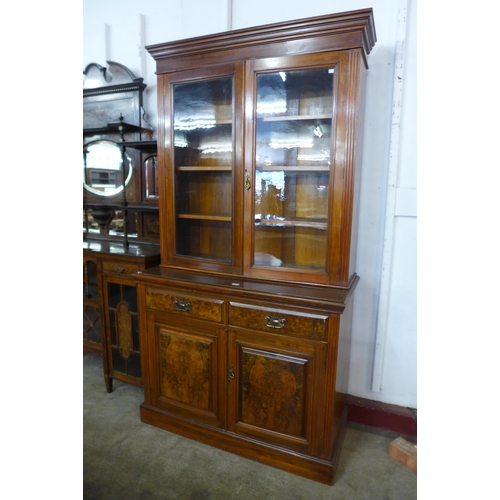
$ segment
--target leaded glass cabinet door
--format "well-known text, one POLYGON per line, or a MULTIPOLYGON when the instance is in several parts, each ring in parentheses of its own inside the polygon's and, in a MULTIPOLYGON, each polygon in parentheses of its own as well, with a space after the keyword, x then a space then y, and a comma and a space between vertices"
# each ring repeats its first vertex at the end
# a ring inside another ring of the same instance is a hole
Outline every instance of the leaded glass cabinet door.
POLYGON ((171 217, 169 224, 171 229, 167 238, 167 264, 183 267, 214 271, 241 272, 241 203, 237 202, 242 190, 237 164, 241 164, 241 110, 235 105, 241 92, 241 72, 234 66, 203 72, 203 78, 199 78, 197 71, 182 72, 169 79, 167 100, 171 107, 170 114, 171 120, 165 124, 166 137, 167 197, 171 197, 172 210, 167 210, 167 217, 171 217))
POLYGON ((290 280, 331 283, 330 274, 332 264, 332 238, 334 175, 337 151, 335 146, 338 123, 337 109, 338 105, 339 59, 335 56, 323 56, 316 66, 311 58, 300 57, 255 61, 251 67, 254 102, 252 121, 246 123, 254 139, 251 159, 247 158, 247 172, 252 171, 252 186, 247 182, 247 187, 251 194, 251 201, 246 204, 251 217, 246 219, 251 229, 248 234, 250 251, 245 262, 246 272, 251 275, 290 280), (280 62, 290 63, 290 66, 279 66, 280 62))
POLYGON ((106 281, 107 293, 107 309, 109 328, 108 352, 110 357, 109 364, 112 378, 120 379, 133 384, 142 385, 142 381, 140 357, 139 324, 139 317, 137 299, 137 288, 134 283, 106 281))

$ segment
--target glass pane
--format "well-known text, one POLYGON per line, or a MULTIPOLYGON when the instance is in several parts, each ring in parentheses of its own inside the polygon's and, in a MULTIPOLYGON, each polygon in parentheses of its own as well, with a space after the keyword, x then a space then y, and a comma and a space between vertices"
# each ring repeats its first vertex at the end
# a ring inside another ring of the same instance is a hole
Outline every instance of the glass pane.
POLYGON ((327 236, 333 108, 333 69, 319 69, 272 73, 257 75, 257 98, 255 204, 254 265, 277 266, 307 269, 326 269, 327 236))
MULTIPOLYGON (((109 227, 108 234, 113 235, 120 236, 124 236, 124 222, 125 212, 120 210, 115 210, 113 218, 110 222, 109 227)), ((127 229, 127 236, 130 238, 134 238, 138 236, 138 229, 137 231, 138 221, 137 223, 138 214, 134 212, 127 211, 126 217, 127 229)))
POLYGON ((146 158, 143 162, 144 193, 146 199, 158 198, 157 166, 157 155, 151 155, 146 158))
POLYGON ((113 141, 107 140, 97 140, 86 144, 83 149, 83 184, 85 189, 94 194, 101 196, 112 196, 118 194, 123 190, 123 186, 128 184, 131 178, 133 170, 133 164, 131 158, 127 152, 123 152, 119 145, 113 141))
POLYGON ((141 377, 139 345, 139 327, 137 307, 137 290, 135 286, 108 282, 108 309, 109 327, 111 339, 111 348, 113 363, 113 372, 118 373, 137 378, 141 377), (129 320, 131 327, 130 338, 128 332, 122 328, 123 323, 127 324, 129 320), (126 305, 125 311, 119 309, 122 305, 126 305))
POLYGON ((223 78, 194 83, 175 84, 173 89, 174 97, 175 206, 176 210, 176 254, 181 255, 231 262, 233 167, 233 78, 223 78))
POLYGON ((91 211, 84 209, 83 212, 83 231, 89 233, 99 233, 99 226, 97 222, 93 217, 91 211))
POLYGON ((98 306, 89 305, 83 304, 83 337, 84 341, 90 342, 98 344, 102 344, 102 331, 101 324, 100 311, 98 306))

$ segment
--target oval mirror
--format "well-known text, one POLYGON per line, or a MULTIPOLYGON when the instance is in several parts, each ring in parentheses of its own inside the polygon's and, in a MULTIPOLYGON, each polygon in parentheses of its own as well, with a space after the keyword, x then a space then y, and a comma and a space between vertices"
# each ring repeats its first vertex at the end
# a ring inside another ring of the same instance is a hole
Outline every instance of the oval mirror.
POLYGON ((125 151, 125 165, 123 165, 122 151, 118 143, 108 140, 97 140, 86 144, 83 149, 83 184, 85 189, 94 194, 101 196, 110 196, 115 195, 123 191, 123 186, 128 184, 132 175, 133 166, 131 158, 125 151), (125 177, 125 183, 122 181, 125 177))

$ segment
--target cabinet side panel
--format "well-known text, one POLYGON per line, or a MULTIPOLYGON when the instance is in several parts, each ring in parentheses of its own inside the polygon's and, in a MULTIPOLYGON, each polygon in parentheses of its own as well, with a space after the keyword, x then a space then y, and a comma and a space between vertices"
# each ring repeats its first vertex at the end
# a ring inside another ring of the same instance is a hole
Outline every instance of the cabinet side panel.
MULTIPOLYGON (((353 300, 352 296, 340 318, 340 324, 338 346, 337 364, 336 383, 335 390, 341 401, 344 400, 347 393, 349 377, 350 354, 351 346, 351 336, 353 312, 353 300)), ((337 416, 340 416, 341 412, 339 411, 337 416)))
POLYGON ((329 461, 338 461, 338 455, 343 437, 346 420, 346 416, 344 412, 346 408, 346 396, 348 384, 352 317, 352 299, 347 304, 343 313, 331 316, 331 333, 328 354, 325 396, 326 413, 324 422, 322 458, 329 461))
POLYGON ((170 146, 170 120, 165 118, 170 116, 170 103, 166 102, 165 89, 169 84, 166 75, 158 75, 157 82, 158 120, 157 144, 158 164, 157 171, 159 206, 159 227, 161 255, 161 265, 167 265, 167 246, 169 242, 168 219, 169 210, 168 201, 172 196, 167 196, 166 187, 166 163, 167 145, 165 141, 168 140, 168 146, 170 146), (166 129, 166 124, 168 127, 168 132, 166 129))
POLYGON ((145 301, 145 286, 142 284, 138 284, 137 287, 139 316, 139 329, 140 333, 139 337, 140 347, 141 368, 143 380, 144 394, 145 402, 151 403, 150 378, 151 371, 149 362, 150 350, 150 339, 149 337, 150 333, 147 319, 145 301))
POLYGON ((359 206, 361 177, 362 157, 362 152, 363 146, 362 142, 364 125, 364 118, 366 86, 366 77, 367 71, 362 57, 358 56, 353 62, 358 66, 358 86, 356 90, 358 106, 356 113, 355 134, 357 138, 355 144, 353 164, 353 168, 352 189, 353 193, 351 226, 352 228, 350 243, 349 271, 348 280, 352 277, 356 271, 356 257, 358 234, 359 206))

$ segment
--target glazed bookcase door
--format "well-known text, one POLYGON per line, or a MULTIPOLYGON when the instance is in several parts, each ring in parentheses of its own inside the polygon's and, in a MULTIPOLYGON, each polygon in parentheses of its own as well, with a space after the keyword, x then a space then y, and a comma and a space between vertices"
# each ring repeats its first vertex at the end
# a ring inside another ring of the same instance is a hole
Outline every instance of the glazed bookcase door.
POLYGON ((242 192, 237 187, 240 174, 237 167, 241 162, 241 107, 236 105, 241 94, 241 71, 233 65, 223 68, 201 73, 195 70, 165 77, 165 104, 168 110, 165 126, 165 153, 167 197, 166 218, 170 217, 168 225, 169 229, 165 232, 167 251, 167 265, 190 268, 227 272, 241 271, 241 209, 237 201, 242 192))
POLYGON ((247 184, 247 222, 250 229, 247 235, 246 273, 255 276, 330 283, 329 274, 332 265, 331 252, 332 247, 333 201, 336 156, 335 141, 338 126, 339 80, 341 56, 321 54, 317 56, 263 59, 248 64, 247 85, 251 87, 254 98, 253 115, 247 123, 247 141, 251 140, 253 147, 247 159, 246 173, 252 171, 252 185, 247 184))

